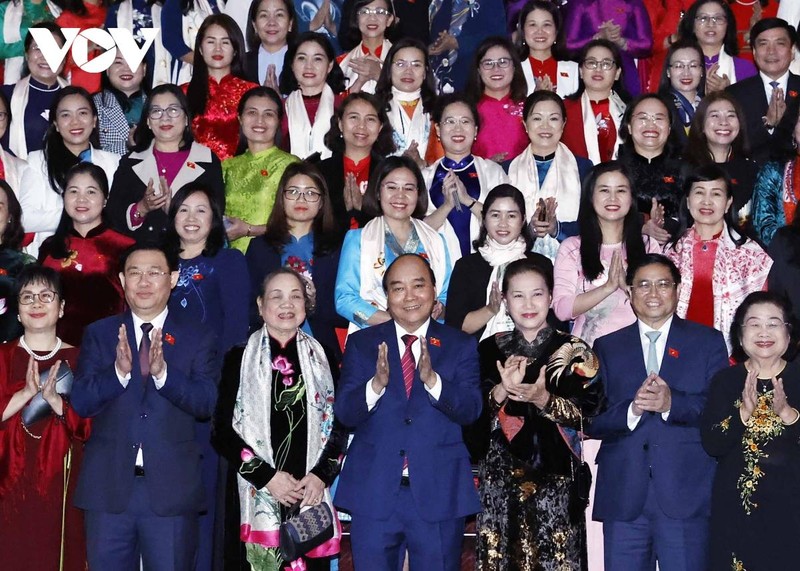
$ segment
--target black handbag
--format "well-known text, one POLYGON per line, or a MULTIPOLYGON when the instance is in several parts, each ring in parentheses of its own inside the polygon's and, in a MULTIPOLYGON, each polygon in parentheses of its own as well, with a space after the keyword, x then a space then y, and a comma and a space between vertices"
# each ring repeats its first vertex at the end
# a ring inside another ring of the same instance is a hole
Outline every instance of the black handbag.
MULTIPOLYGON (((22 422, 27 427, 52 414, 52 410, 49 404, 45 400, 40 390, 23 409, 21 413, 22 422)), ((63 397, 69 397, 71 393, 73 382, 73 373, 66 361, 62 361, 57 373, 55 389, 57 393, 63 397)), ((40 379, 47 379, 50 373, 50 369, 40 373, 40 379)))
POLYGON ((290 508, 287 518, 280 526, 279 534, 280 540, 279 547, 281 555, 285 561, 290 562, 295 560, 334 536, 334 515, 329 505, 324 502, 300 511, 300 501, 290 508))

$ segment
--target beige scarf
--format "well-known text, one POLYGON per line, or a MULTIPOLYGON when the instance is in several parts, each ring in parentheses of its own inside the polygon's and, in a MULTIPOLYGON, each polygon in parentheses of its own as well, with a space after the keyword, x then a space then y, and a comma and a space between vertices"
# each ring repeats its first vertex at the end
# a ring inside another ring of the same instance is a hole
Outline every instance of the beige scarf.
MULTIPOLYGON (((387 309, 387 300, 382 284, 383 276, 387 268, 385 253, 385 223, 383 215, 368 222, 361 231, 360 284, 360 297, 382 311, 387 309)), ((411 217, 411 222, 422 244, 422 249, 427 256, 436 279, 436 292, 438 296, 445 281, 447 269, 447 257, 442 236, 424 222, 411 217)), ((351 323, 349 333, 360 329, 357 325, 351 323)))
MULTIPOLYGON (((486 290, 486 305, 489 302, 493 284, 496 283, 500 286, 507 266, 510 262, 525 258, 526 248, 525 240, 521 237, 507 245, 501 245, 491 238, 487 237, 485 245, 480 247, 478 251, 484 260, 492 266, 492 270, 486 290)), ((515 326, 506 309, 504 301, 498 312, 486 324, 481 340, 500 332, 512 331, 515 326)))
MULTIPOLYGON (((233 414, 233 428, 257 457, 274 467, 274 453, 270 436, 273 374, 269 338, 266 325, 250 336, 243 355, 240 371, 240 382, 233 414)), ((305 385, 307 429, 306 472, 310 471, 317 463, 331 434, 333 423, 334 387, 327 359, 320 343, 298 329, 297 334, 297 351, 300 364, 300 374, 305 385)), ((275 547, 279 544, 264 545, 264 537, 269 544, 277 539, 281 520, 279 503, 266 488, 256 489, 241 476, 237 476, 240 504, 242 538, 244 542, 261 544, 266 547, 275 547)), ((330 491, 326 487, 323 501, 329 505, 334 514, 330 491)), ((334 540, 338 541, 338 528, 334 540)))
POLYGON ((290 147, 290 152, 302 160, 317 152, 321 153, 321 159, 329 158, 333 153, 324 145, 324 136, 329 131, 331 118, 334 113, 334 94, 330 86, 326 83, 323 88, 313 126, 312 126, 303 100, 303 96, 300 89, 293 91, 286 100, 286 109, 289 129, 290 147))
MULTIPOLYGON (((517 157, 513 160, 509 167, 509 176, 512 184, 521 190, 525 198, 526 215, 531 223, 539 200, 554 196, 557 200, 556 217, 558 221, 569 222, 577 220, 580 201, 581 181, 576 159, 574 155, 563 143, 559 143, 556 149, 555 156, 543 183, 540 188, 534 157, 530 145, 517 157)), ((535 241, 533 250, 542 254, 553 260, 558 250, 558 240, 548 235, 535 241)))

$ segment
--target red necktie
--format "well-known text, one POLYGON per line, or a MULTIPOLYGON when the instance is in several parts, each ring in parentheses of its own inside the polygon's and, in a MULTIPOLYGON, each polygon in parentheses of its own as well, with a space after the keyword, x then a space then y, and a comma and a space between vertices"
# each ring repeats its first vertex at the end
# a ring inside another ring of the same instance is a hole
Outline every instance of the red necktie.
POLYGON ((149 335, 154 326, 150 323, 142 323, 141 328, 143 333, 139 348, 139 364, 143 380, 147 381, 150 373, 150 359, 149 354, 151 346, 151 343, 149 335))
POLYGON ((405 351, 402 357, 401 361, 403 376, 407 397, 410 397, 411 392, 414 380, 414 375, 416 367, 415 359, 411 347, 413 343, 417 340, 417 336, 408 334, 401 337, 405 345, 405 351))

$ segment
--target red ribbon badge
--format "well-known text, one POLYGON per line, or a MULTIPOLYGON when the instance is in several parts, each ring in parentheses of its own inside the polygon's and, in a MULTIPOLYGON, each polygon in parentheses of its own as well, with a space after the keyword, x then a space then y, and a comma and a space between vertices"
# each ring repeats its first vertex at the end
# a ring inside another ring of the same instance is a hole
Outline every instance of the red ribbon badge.
POLYGON ((792 91, 789 91, 789 96, 794 98, 798 96, 798 92, 794 90, 790 90, 792 91))
POLYGON ((196 168, 196 164, 190 161, 186 163, 187 167, 192 168, 190 169, 194 169, 196 168))
POLYGON ((438 338, 432 337, 429 339, 430 345, 437 347, 439 347, 441 346, 441 342, 438 338))
POLYGON ((173 345, 175 344, 175 339, 171 334, 167 333, 164 335, 164 339, 168 344, 173 345))
POLYGON ((668 355, 673 358, 678 358, 679 356, 679 351, 673 348, 668 348, 668 355))
POLYGON ((667 176, 663 177, 663 182, 666 183, 670 183, 670 184, 675 182, 674 179, 674 177, 670 176, 667 176))

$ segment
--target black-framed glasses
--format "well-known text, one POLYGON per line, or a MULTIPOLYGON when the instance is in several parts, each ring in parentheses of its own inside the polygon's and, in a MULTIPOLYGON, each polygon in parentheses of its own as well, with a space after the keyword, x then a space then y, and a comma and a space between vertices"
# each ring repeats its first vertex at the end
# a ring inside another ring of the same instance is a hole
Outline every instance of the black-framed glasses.
POLYGON ((318 202, 322 195, 319 191, 314 188, 289 187, 289 188, 284 189, 283 194, 286 199, 292 201, 297 201, 302 197, 306 202, 313 203, 318 202))
POLYGON ((44 304, 49 304, 54 302, 58 296, 57 293, 49 290, 45 290, 38 293, 21 293, 18 297, 18 303, 21 305, 32 305, 37 299, 44 304))

